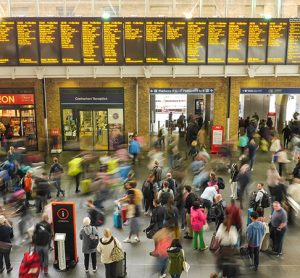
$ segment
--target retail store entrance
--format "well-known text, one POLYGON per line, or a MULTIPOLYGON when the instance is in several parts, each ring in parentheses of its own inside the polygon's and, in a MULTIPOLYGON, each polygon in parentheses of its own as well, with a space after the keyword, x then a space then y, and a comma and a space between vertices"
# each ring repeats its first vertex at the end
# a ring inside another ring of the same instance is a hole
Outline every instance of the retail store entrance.
POLYGON ((106 150, 115 150, 118 146, 124 142, 124 117, 123 112, 124 96, 122 88, 110 88, 106 89, 62 89, 60 93, 61 101, 63 140, 63 150, 97 150, 101 151, 106 150))

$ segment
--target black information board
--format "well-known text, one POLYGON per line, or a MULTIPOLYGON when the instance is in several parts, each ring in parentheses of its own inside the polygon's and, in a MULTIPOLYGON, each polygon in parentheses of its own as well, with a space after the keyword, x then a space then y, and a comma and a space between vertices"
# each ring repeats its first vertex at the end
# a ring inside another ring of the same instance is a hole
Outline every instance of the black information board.
POLYGON ((10 20, 6 21, 0 21, 0 65, 16 65, 17 63, 17 51, 16 30, 16 26, 14 21, 13 20, 10 20))
POLYGON ((31 20, 27 21, 23 20, 25 21, 17 21, 17 32, 18 54, 18 60, 20 65, 38 65, 39 63, 38 39, 38 24, 36 20, 31 20))
POLYGON ((208 22, 208 52, 207 63, 210 64, 225 64, 226 62, 226 56, 227 34, 227 20, 225 19, 213 19, 208 22))
POLYGON ((103 59, 105 64, 115 65, 122 64, 124 59, 123 56, 123 22, 119 19, 117 20, 103 22, 103 59))
POLYGON ((89 65, 97 64, 101 64, 102 62, 101 48, 102 44, 102 22, 100 21, 92 20, 84 20, 81 27, 82 29, 81 37, 82 47, 82 60, 83 64, 89 65))
POLYGON ((187 22, 187 63, 190 64, 205 64, 206 62, 207 44, 207 21, 205 20, 192 20, 187 22))
POLYGON ((270 64, 284 64, 286 60, 287 35, 288 31, 288 20, 280 19, 276 20, 271 20, 269 23, 268 36, 268 40, 267 63, 270 64))
POLYGON ((186 21, 184 20, 176 20, 172 21, 169 19, 166 24, 166 28, 167 32, 166 37, 166 62, 169 64, 184 64, 186 59, 186 21))
POLYGON ((165 22, 162 18, 157 20, 153 19, 153 21, 151 20, 146 20, 145 25, 145 39, 146 59, 146 63, 153 64, 164 64, 165 62, 166 51, 165 34, 165 22))
POLYGON ((47 21, 41 20, 43 21, 39 21, 39 34, 40 56, 40 64, 45 65, 56 65, 60 64, 60 29, 59 22, 57 21, 49 20, 51 21, 47 21))
POLYGON ((70 21, 61 21, 60 23, 61 53, 62 64, 65 65, 77 65, 81 64, 81 22, 77 20, 78 21, 72 20, 68 20, 70 21))
POLYGON ((124 30, 125 52, 125 63, 128 64, 143 64, 144 62, 144 32, 145 34, 144 25, 144 21, 140 19, 140 20, 129 21, 125 21, 124 26, 124 30))
POLYGON ((248 43, 248 64, 265 64, 266 62, 267 52, 267 39, 268 27, 268 23, 266 20, 254 19, 250 19, 249 22, 248 43))
POLYGON ((248 21, 247 20, 233 19, 228 22, 228 33, 227 56, 227 63, 230 64, 246 64, 247 50, 248 25, 248 21))
POLYGON ((287 59, 287 64, 300 64, 300 19, 290 19, 289 26, 288 42, 287 59))

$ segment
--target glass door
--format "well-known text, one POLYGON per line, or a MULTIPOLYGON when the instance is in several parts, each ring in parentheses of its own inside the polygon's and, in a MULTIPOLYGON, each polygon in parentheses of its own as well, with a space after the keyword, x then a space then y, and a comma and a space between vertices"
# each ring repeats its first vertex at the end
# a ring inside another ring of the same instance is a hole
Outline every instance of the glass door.
POLYGON ((79 111, 79 144, 80 150, 93 150, 93 138, 94 134, 93 121, 93 115, 92 111, 79 111))
POLYGON ((107 121, 108 123, 107 115, 107 111, 101 110, 103 111, 93 111, 94 132, 94 149, 97 150, 108 150, 108 128, 107 121))

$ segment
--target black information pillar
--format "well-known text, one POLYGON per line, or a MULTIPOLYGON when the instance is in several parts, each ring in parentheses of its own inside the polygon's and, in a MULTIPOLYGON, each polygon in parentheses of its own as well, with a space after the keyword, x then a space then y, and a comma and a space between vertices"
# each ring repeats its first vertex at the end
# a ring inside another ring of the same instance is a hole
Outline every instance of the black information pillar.
MULTIPOLYGON (((66 233, 65 245, 65 249, 66 263, 67 269, 73 267, 77 264, 78 260, 77 252, 76 239, 76 218, 75 203, 71 202, 52 202, 53 227, 54 235, 57 233, 66 233)), ((54 242, 54 253, 55 251, 54 267, 58 269, 58 253, 57 242, 54 242)))

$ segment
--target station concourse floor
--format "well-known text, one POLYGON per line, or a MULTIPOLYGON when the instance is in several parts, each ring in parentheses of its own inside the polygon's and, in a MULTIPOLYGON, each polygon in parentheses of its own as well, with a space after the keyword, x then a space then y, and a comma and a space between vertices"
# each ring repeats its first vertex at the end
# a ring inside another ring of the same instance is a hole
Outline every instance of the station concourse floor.
MULTIPOLYGON (((260 255, 260 264, 257 272, 250 271, 244 261, 240 260, 241 273, 240 277, 266 277, 279 278, 284 277, 293 278, 300 277, 300 227, 290 226, 286 235, 284 242, 284 255, 280 258, 262 253, 260 255)), ((77 248, 79 256, 79 262, 75 268, 66 272, 58 272, 52 267, 53 261, 53 252, 50 253, 49 273, 48 277, 70 277, 74 278, 91 277, 105 277, 104 267, 98 258, 98 270, 96 274, 90 273, 86 274, 84 269, 83 260, 83 256, 81 252, 81 242, 78 236, 81 227, 82 220, 86 215, 86 210, 83 204, 87 197, 74 195, 75 190, 74 185, 68 177, 64 177, 62 187, 66 189, 66 196, 65 201, 72 201, 76 202, 77 221, 77 248)), ((127 255, 127 268, 128 278, 146 278, 159 277, 159 273, 154 273, 154 268, 157 263, 156 259, 149 256, 149 252, 153 250, 153 241, 146 238, 145 234, 141 233, 141 242, 132 244, 122 243, 127 255)), ((209 250, 202 252, 193 250, 191 244, 191 240, 182 239, 182 242, 188 262, 191 266, 188 276, 183 272, 181 277, 198 278, 204 278, 209 277, 211 273, 215 271, 215 264, 214 257, 209 250)), ((266 172, 269 166, 271 160, 270 155, 262 154, 258 153, 253 173, 253 189, 255 183, 260 181, 264 182, 266 179, 266 172)), ((11 259, 14 269, 10 274, 2 273, 0 277, 18 277, 18 270, 24 252, 28 250, 28 246, 21 246, 12 250, 11 259)), ((105 226, 112 228, 113 234, 121 241, 127 237, 128 233, 128 227, 124 226, 122 230, 114 229, 112 223, 112 211, 107 214, 105 226)), ((135 168, 139 187, 147 174, 146 161, 139 161, 135 168)), ((228 184, 229 174, 220 175, 225 179, 226 187, 222 193, 227 203, 229 202, 230 189, 228 184)), ((204 237, 207 246, 209 245, 214 229, 214 224, 211 224, 209 231, 205 232, 204 237)), ((65 167, 70 158, 73 154, 70 152, 63 152, 60 156, 61 162, 65 167)), ((147 227, 150 217, 142 214, 141 221, 141 228, 143 229, 147 227)), ((244 208, 244 225, 246 221, 246 212, 244 208)), ((99 228, 100 236, 102 236, 103 227, 99 228)), ((112 207, 112 201, 108 201, 107 204, 112 207)), ((44 277, 42 273, 39 277, 44 277)), ((269 212, 265 213, 268 217, 269 212)))

